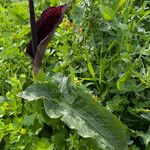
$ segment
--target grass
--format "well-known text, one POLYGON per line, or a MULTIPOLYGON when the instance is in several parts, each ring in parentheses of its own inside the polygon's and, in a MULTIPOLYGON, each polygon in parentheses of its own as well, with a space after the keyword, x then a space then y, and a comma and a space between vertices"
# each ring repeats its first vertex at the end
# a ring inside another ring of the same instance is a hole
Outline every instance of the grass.
MULTIPOLYGON (((97 97, 97 101, 103 105, 120 119, 122 123, 126 126, 126 131, 129 149, 134 150, 149 150, 150 134, 149 126, 150 120, 150 111, 149 113, 150 104, 150 29, 149 25, 150 21, 150 5, 149 1, 139 0, 127 0, 99 1, 94 0, 86 1, 79 0, 74 3, 71 10, 65 17, 64 21, 57 30, 52 40, 49 44, 43 62, 43 66, 48 78, 55 73, 61 72, 72 77, 78 82, 83 84, 97 97)), ((75 131, 71 131, 68 127, 59 120, 48 119, 43 110, 41 101, 32 103, 24 101, 16 95, 30 85, 33 81, 31 71, 31 62, 29 57, 25 53, 25 47, 29 40, 30 36, 28 9, 27 1, 19 1, 15 2, 7 1, 0 1, 0 15, 1 19, 0 24, 0 111, 0 144, 5 150, 22 149, 35 149, 45 147, 45 149, 66 149, 89 149, 95 147, 88 140, 80 137, 75 131), (48 136, 47 132, 51 133, 48 136)), ((45 0, 40 3, 36 2, 36 13, 38 17, 43 8, 49 5, 49 0, 45 0)))

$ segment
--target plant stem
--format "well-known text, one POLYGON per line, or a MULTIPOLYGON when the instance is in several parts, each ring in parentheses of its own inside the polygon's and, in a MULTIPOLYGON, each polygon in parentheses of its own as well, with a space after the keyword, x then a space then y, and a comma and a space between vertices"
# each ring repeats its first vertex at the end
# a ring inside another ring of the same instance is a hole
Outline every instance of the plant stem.
POLYGON ((37 37, 37 33, 35 19, 34 4, 33 0, 29 0, 29 4, 30 18, 30 23, 31 31, 32 45, 33 54, 34 56, 37 49, 38 44, 37 39, 38 41, 37 37))

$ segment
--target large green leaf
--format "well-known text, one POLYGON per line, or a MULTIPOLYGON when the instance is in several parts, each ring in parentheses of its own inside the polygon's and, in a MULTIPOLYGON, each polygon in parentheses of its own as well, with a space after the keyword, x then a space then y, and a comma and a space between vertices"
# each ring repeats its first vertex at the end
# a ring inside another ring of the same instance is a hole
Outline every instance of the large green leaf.
POLYGON ((94 100, 92 95, 82 86, 78 86, 74 84, 66 77, 59 76, 55 76, 55 78, 48 83, 37 83, 28 88, 23 92, 18 95, 24 98, 30 100, 38 99, 40 98, 44 98, 44 106, 47 113, 51 118, 56 118, 61 117, 61 120, 65 122, 71 129, 76 129, 81 136, 88 138, 92 138, 96 140, 100 148, 107 150, 127 150, 127 147, 125 133, 123 126, 119 120, 105 108, 99 104, 94 100))

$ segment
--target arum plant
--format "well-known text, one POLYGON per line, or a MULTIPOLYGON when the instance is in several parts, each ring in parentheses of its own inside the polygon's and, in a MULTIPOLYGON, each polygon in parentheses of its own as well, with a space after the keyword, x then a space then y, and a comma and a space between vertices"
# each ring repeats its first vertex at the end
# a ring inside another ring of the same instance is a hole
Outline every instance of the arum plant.
MULTIPOLYGON (((44 108, 47 114, 51 118, 59 118, 71 128, 76 130, 82 137, 94 139, 97 143, 99 147, 105 150, 127 150, 128 148, 126 141, 126 137, 124 127, 117 117, 110 113, 107 109, 95 101, 94 95, 90 94, 88 90, 84 86, 80 84, 75 84, 69 77, 65 77, 61 74, 56 74, 47 82, 36 82, 25 90, 19 94, 19 96, 30 101, 41 99, 43 100, 44 108)), ((46 46, 51 37, 54 32, 56 27, 60 24, 63 18, 64 13, 69 6, 65 5, 54 7, 50 7, 43 11, 39 20, 35 22, 34 17, 33 3, 34 2, 30 1, 30 9, 31 22, 32 40, 28 44, 27 48, 27 52, 33 60, 33 74, 36 76, 41 69, 42 63, 42 58, 46 48, 46 46)))
POLYGON ((40 70, 42 66, 42 59, 47 45, 50 39, 58 25, 62 22, 64 13, 67 10, 68 6, 67 4, 65 5, 60 6, 56 7, 50 7, 43 11, 39 19, 35 22, 34 5, 33 0, 29 0, 30 16, 30 20, 31 30, 32 40, 28 43, 26 51, 30 56, 32 60, 33 64, 33 73, 34 77, 40 70))

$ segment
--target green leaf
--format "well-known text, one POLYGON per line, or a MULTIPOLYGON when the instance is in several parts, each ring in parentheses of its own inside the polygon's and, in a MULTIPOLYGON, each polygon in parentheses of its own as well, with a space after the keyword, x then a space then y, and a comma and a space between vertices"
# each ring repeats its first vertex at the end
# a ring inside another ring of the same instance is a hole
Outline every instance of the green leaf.
POLYGON ((117 12, 119 9, 120 7, 121 9, 121 7, 125 2, 125 0, 119 0, 118 4, 116 8, 117 12))
POLYGON ((91 62, 88 60, 87 64, 88 62, 88 68, 90 72, 90 73, 94 79, 95 77, 95 73, 91 62))
POLYGON ((145 85, 143 84, 138 84, 136 83, 136 79, 132 78, 131 79, 131 74, 128 72, 125 73, 121 76, 117 82, 117 86, 118 90, 126 92, 132 91, 136 91, 137 92, 141 91, 145 89, 145 85))
POLYGON ((112 112, 117 111, 115 112, 123 111, 123 110, 125 106, 123 105, 127 105, 129 103, 127 99, 125 97, 121 97, 118 95, 116 96, 115 96, 111 99, 112 100, 107 102, 107 106, 111 111, 112 112))
POLYGON ((65 133, 61 131, 62 132, 55 133, 52 137, 51 139, 55 146, 58 150, 64 150, 66 145, 65 133))
POLYGON ((42 97, 46 99, 44 99, 44 106, 47 113, 49 117, 54 118, 61 117, 61 120, 65 122, 71 129, 76 129, 80 135, 86 138, 92 138, 96 140, 100 148, 108 150, 127 150, 126 138, 125 133, 123 126, 119 120, 105 108, 100 105, 94 101, 93 96, 82 86, 78 86, 74 84, 66 77, 59 76, 55 76, 49 83, 37 83, 28 88, 23 92, 18 95, 24 98, 30 100, 38 99, 42 97))
POLYGON ((34 122, 37 116, 36 115, 38 114, 34 113, 30 115, 24 117, 24 123, 22 124, 29 126, 35 125, 34 124, 34 122))
POLYGON ((124 73, 119 79, 117 82, 117 86, 118 90, 125 90, 126 88, 126 84, 125 83, 128 78, 129 74, 130 73, 124 73))
POLYGON ((41 138, 40 141, 38 141, 36 148, 38 150, 53 150, 54 148, 54 144, 50 144, 47 138, 41 138))
POLYGON ((42 98, 48 97, 51 98, 49 97, 53 98, 54 97, 53 94, 54 93, 58 96, 60 96, 60 92, 58 90, 57 84, 56 84, 52 82, 50 83, 52 84, 42 83, 41 84, 37 82, 37 83, 35 82, 32 86, 28 88, 24 91, 23 92, 18 94, 18 96, 23 97, 21 98, 29 99, 27 100, 31 101, 42 98), (50 89, 47 88, 48 84, 50 87, 50 89), (43 85, 41 86, 36 86, 38 85, 43 85), (30 91, 31 90, 33 91, 30 91))
POLYGON ((46 80, 46 75, 43 70, 44 69, 40 69, 36 75, 35 76, 33 72, 33 77, 35 82, 45 82, 46 80))
POLYGON ((130 113, 141 118, 146 120, 150 122, 150 110, 141 108, 140 109, 136 108, 133 108, 129 107, 128 109, 130 113))
POLYGON ((101 4, 99 5, 99 9, 101 13, 106 20, 113 20, 116 14, 114 10, 107 6, 105 6, 101 4))
POLYGON ((147 134, 143 132, 136 131, 136 135, 142 138, 146 146, 147 145, 148 145, 150 141, 150 133, 147 133, 147 134))

